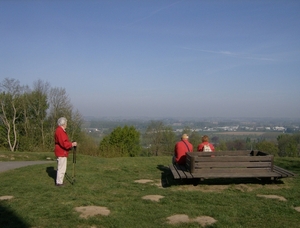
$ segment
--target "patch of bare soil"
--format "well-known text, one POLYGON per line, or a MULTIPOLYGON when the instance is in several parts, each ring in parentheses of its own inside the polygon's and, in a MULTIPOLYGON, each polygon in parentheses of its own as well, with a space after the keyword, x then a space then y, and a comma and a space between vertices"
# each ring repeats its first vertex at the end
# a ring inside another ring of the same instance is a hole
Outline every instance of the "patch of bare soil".
POLYGON ((183 214, 176 214, 178 215, 174 215, 167 218, 170 221, 167 223, 171 224, 186 223, 198 222, 197 223, 204 227, 208 225, 212 225, 214 223, 218 221, 213 218, 208 216, 200 216, 194 219, 190 219, 187 215, 183 214))
POLYGON ((139 179, 141 180, 136 180, 133 182, 140 183, 144 183, 142 184, 146 183, 153 182, 153 180, 145 179, 139 179))
POLYGON ((276 195, 261 195, 259 194, 256 196, 261 197, 272 199, 276 199, 282 201, 287 201, 284 197, 276 195))
POLYGON ((294 209, 299 212, 300 212, 300 207, 295 207, 294 209))
POLYGON ((76 207, 75 210, 80 213, 81 213, 80 216, 82 218, 87 218, 89 217, 98 215, 107 216, 110 214, 110 209, 109 211, 106 207, 94 206, 84 206, 80 207, 76 207))
POLYGON ((1 195, 0 200, 9 200, 15 197, 11 196, 2 196, 1 195))
POLYGON ((158 195, 145 195, 147 196, 143 196, 142 199, 144 199, 154 201, 159 202, 160 199, 164 198, 164 196, 158 195))

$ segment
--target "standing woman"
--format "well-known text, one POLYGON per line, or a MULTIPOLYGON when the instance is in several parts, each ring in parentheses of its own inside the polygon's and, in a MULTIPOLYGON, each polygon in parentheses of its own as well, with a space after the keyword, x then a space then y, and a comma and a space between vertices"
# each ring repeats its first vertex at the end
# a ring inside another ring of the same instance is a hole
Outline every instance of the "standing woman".
POLYGON ((67 119, 64 117, 62 117, 58 119, 57 123, 58 127, 56 129, 54 139, 55 137, 55 155, 57 158, 57 171, 56 182, 56 186, 63 186, 63 182, 66 171, 67 165, 67 159, 69 152, 72 148, 72 147, 77 146, 77 142, 73 142, 69 141, 68 136, 66 132, 67 124, 67 119))

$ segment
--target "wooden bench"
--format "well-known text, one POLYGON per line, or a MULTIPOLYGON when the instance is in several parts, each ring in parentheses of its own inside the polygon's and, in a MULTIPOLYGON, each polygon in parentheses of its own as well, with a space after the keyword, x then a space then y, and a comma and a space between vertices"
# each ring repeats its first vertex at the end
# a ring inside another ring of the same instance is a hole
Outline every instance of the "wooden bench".
POLYGON ((202 179, 200 180, 218 178, 256 178, 269 179, 273 180, 285 177, 294 176, 293 173, 274 165, 274 156, 258 151, 223 151, 221 152, 187 152, 186 157, 186 164, 184 165, 173 164, 169 166, 175 180, 176 179, 202 179))

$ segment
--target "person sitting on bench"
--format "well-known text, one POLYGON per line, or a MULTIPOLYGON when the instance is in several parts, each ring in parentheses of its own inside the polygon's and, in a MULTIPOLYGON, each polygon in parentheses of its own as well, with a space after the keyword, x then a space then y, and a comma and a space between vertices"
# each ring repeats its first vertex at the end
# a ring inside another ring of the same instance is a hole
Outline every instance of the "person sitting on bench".
POLYGON ((176 143, 174 151, 174 155, 172 161, 173 164, 177 164, 176 163, 181 165, 186 163, 186 152, 193 152, 193 146, 188 140, 188 136, 187 134, 183 134, 180 141, 176 143))
POLYGON ((209 144, 209 137, 206 135, 205 134, 202 138, 202 143, 198 145, 197 150, 197 151, 206 152, 214 152, 215 148, 214 147, 210 142, 209 144))

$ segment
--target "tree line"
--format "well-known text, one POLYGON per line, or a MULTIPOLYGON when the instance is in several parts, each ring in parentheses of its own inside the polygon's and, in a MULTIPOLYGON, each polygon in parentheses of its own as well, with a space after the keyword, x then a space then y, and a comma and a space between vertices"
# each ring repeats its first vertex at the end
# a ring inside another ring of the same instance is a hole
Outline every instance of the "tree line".
MULTIPOLYGON (((166 125, 161 121, 151 121, 144 133, 141 133, 132 126, 116 127, 111 133, 106 135, 100 143, 96 155, 108 157, 119 156, 173 156, 175 143, 180 139, 181 134, 185 133, 189 135, 189 140, 192 144, 195 152, 197 150, 197 146, 200 144, 202 136, 199 132, 193 130, 189 127, 187 125, 179 135, 176 135, 172 128, 172 127, 166 125)), ((276 142, 270 141, 263 139, 252 140, 248 137, 244 139, 227 140, 227 141, 220 140, 217 136, 212 136, 211 141, 215 147, 216 151, 252 150, 259 150, 276 156, 287 157, 300 157, 300 133, 296 134, 282 134, 278 136, 276 142)))
MULTIPOLYGON (((79 144, 79 152, 85 154, 95 156, 109 157, 136 156, 169 156, 173 155, 175 142, 180 139, 180 136, 176 135, 172 128, 161 121, 150 121, 146 128, 145 132, 141 133, 133 126, 116 127, 112 132, 104 136, 102 140, 98 143, 81 129, 83 122, 83 118, 79 112, 75 110, 64 88, 55 87, 51 87, 49 83, 39 80, 33 83, 32 87, 21 85, 19 81, 14 79, 5 78, 0 85, 0 149, 15 151, 53 151, 54 143, 54 132, 57 125, 57 119, 63 116, 68 119, 68 126, 67 130, 70 140, 76 140, 79 144)), ((232 150, 260 150, 278 156, 288 156, 293 157, 300 156, 300 134, 283 134, 278 136, 277 142, 272 142, 264 140, 254 141, 248 138, 244 140, 239 139, 226 141, 221 140, 215 136, 211 138, 211 142, 214 144, 217 151, 232 150)), ((198 145, 201 141, 201 134, 186 126, 180 134, 187 133, 195 151, 198 145)))
POLYGON ((19 81, 14 79, 6 78, 0 83, 0 148, 12 151, 49 151, 53 150, 54 144, 54 132, 57 125, 57 119, 63 116, 68 119, 68 133, 71 138, 81 138, 81 125, 83 120, 79 112, 75 111, 67 94, 65 88, 51 87, 49 83, 39 80, 33 83, 32 89, 27 85, 21 85, 19 81))

